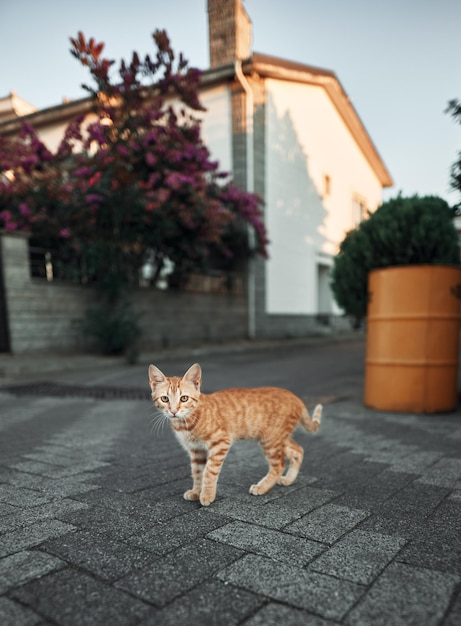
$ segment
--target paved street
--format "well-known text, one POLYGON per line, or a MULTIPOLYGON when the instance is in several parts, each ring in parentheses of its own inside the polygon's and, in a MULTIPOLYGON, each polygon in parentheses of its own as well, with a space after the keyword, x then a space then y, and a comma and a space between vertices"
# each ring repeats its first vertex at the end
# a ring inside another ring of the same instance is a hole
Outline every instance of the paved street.
POLYGON ((220 350, 144 356, 136 367, 109 360, 104 368, 98 359, 72 371, 42 362, 13 379, 6 377, 0 392, 0 626, 216 625, 353 626, 458 626, 461 622, 461 412, 434 416, 388 414, 364 409, 362 402, 364 346, 362 338, 339 341, 327 339, 220 350), (181 374, 196 360, 202 364, 205 392, 232 386, 278 385, 295 391, 311 408, 319 399, 325 403, 321 432, 314 436, 298 430, 295 437, 305 448, 304 464, 294 486, 276 488, 260 498, 248 494, 249 485, 267 472, 264 458, 256 442, 237 442, 231 450, 219 480, 217 501, 205 509, 181 497, 190 484, 188 459, 168 428, 160 422, 148 396, 147 365, 152 361, 168 375, 181 374))

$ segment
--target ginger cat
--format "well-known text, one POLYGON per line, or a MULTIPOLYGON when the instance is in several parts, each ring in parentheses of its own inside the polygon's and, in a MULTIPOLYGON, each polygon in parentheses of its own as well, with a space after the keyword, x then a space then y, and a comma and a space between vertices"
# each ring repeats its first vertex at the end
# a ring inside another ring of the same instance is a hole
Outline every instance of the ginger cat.
POLYGON ((183 377, 167 377, 154 365, 149 366, 149 380, 154 404, 169 420, 175 434, 190 456, 193 482, 193 488, 183 493, 186 500, 199 500, 203 506, 208 506, 215 500, 218 477, 224 460, 232 443, 239 439, 255 439, 259 441, 269 465, 269 471, 259 482, 250 486, 250 493, 254 495, 266 494, 275 484, 291 485, 297 477, 304 455, 303 449, 291 439, 291 435, 299 421, 307 431, 314 433, 320 428, 322 405, 317 405, 311 418, 303 402, 290 391, 273 387, 229 389, 207 394, 200 394, 201 378, 200 364, 193 364, 183 377), (289 469, 284 476, 285 459, 289 459, 289 469))

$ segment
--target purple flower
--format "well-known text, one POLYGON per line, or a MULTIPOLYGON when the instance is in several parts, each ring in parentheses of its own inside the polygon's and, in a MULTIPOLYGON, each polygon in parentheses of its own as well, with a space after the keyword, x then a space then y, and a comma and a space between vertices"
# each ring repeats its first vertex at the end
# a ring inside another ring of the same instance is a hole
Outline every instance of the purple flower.
POLYGON ((86 200, 89 204, 102 202, 101 201, 105 198, 99 194, 91 193, 86 195, 86 200))
POLYGON ((8 231, 13 231, 17 230, 18 226, 17 223, 10 221, 5 221, 4 228, 8 231))
POLYGON ((92 172, 91 168, 85 166, 75 170, 74 175, 80 177, 85 177, 90 176, 92 172))

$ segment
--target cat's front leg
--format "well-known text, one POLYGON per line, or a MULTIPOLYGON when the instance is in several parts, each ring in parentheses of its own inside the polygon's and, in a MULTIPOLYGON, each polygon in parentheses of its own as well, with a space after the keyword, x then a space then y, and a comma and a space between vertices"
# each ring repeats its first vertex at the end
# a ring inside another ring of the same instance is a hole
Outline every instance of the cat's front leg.
POLYGON ((207 451, 203 448, 194 448, 189 450, 191 463, 191 470, 193 481, 193 485, 192 489, 188 490, 184 493, 184 499, 189 500, 199 500, 202 488, 202 482, 205 465, 207 461, 207 451))
POLYGON ((222 465, 230 447, 230 440, 227 438, 222 438, 211 443, 209 450, 208 459, 205 468, 200 496, 200 503, 204 506, 208 506, 214 501, 216 496, 217 482, 222 465))

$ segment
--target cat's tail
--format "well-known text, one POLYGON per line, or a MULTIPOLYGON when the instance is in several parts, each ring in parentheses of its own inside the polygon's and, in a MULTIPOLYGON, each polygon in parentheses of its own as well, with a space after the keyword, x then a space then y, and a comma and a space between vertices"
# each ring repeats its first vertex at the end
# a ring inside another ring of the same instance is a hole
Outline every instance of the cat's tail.
POLYGON ((312 417, 312 419, 306 407, 304 409, 301 416, 301 423, 304 428, 309 432, 314 433, 318 431, 320 427, 322 411, 323 408, 321 404, 317 404, 315 408, 312 417))

